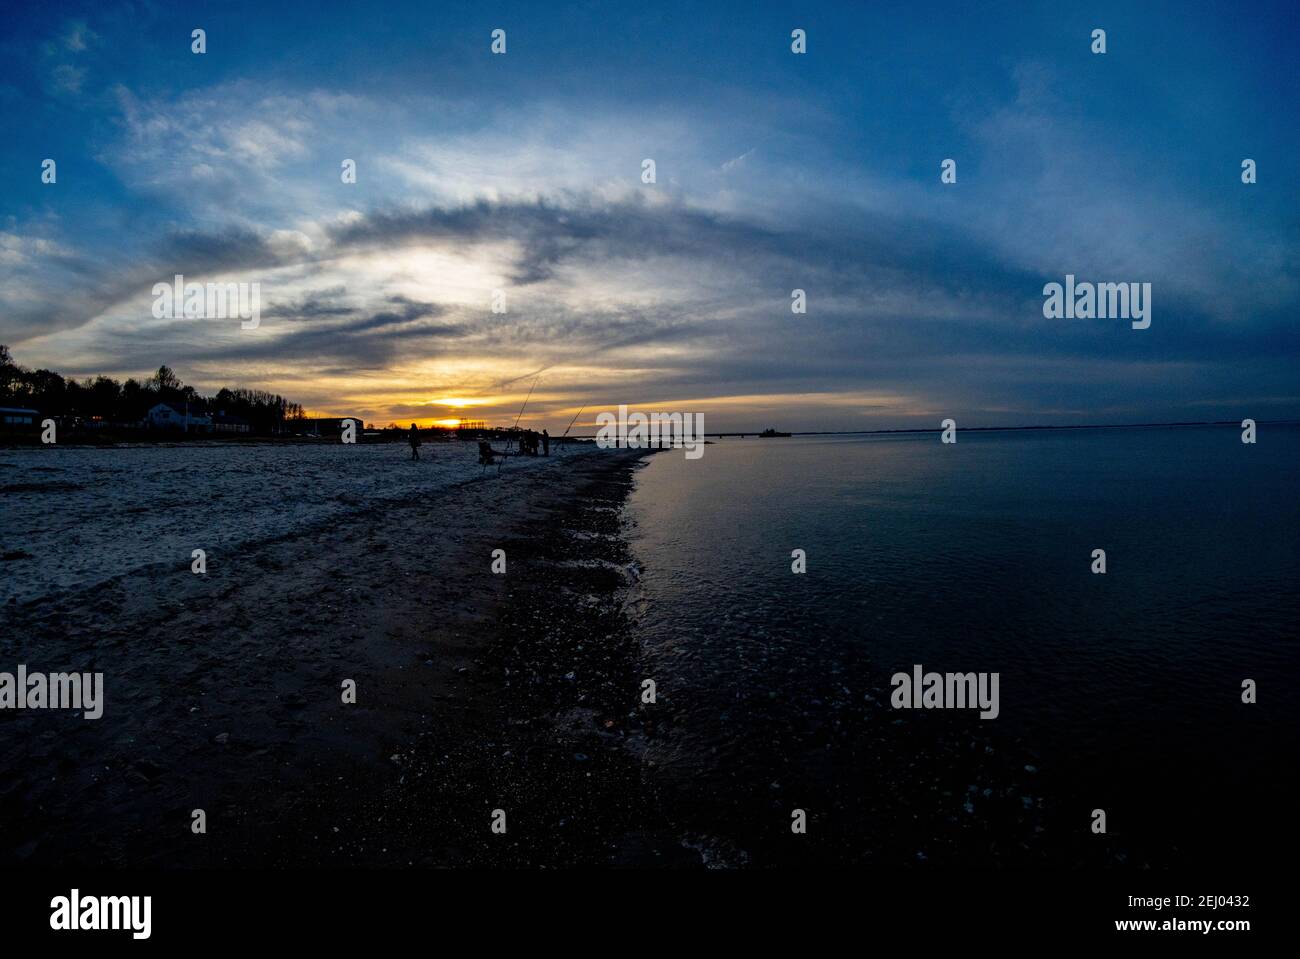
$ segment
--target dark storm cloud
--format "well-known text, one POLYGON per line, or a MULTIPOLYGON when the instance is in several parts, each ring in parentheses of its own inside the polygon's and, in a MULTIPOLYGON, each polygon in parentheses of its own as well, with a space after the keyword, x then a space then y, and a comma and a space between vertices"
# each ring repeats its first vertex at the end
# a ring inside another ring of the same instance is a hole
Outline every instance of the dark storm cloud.
POLYGON ((195 352, 198 360, 230 362, 264 360, 313 365, 340 364, 353 371, 385 369, 396 357, 415 353, 422 357, 439 355, 449 340, 456 340, 466 334, 465 328, 453 323, 428 322, 445 315, 446 311, 436 304, 414 302, 401 296, 389 300, 390 309, 367 313, 335 307, 324 308, 317 299, 308 298, 308 312, 281 316, 282 320, 314 320, 310 325, 296 326, 287 333, 276 335, 274 325, 268 324, 265 336, 251 335, 241 336, 234 343, 195 352), (335 318, 341 315, 348 318, 329 322, 318 322, 321 317, 335 318))
POLYGON ((263 319, 309 320, 325 317, 344 316, 353 315, 356 311, 354 307, 345 305, 338 301, 348 292, 343 285, 315 291, 297 302, 280 304, 263 309, 262 314, 263 319))

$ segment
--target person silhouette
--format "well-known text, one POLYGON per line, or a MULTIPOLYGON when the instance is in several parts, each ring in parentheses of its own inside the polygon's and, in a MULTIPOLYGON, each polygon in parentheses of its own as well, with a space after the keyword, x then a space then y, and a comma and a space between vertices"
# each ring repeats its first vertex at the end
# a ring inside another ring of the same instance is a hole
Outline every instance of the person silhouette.
POLYGON ((542 432, 543 456, 549 456, 549 432, 545 428, 542 432))
POLYGON ((420 445, 420 441, 416 424, 412 422, 408 437, 408 442, 411 449, 411 460, 420 460, 418 449, 420 445))

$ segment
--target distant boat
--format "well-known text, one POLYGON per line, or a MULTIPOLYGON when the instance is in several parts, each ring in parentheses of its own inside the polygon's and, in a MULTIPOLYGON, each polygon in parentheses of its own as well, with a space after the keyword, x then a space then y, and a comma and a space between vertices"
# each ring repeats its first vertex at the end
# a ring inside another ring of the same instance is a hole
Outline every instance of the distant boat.
POLYGON ((763 438, 782 437, 790 437, 792 434, 788 432, 783 432, 770 428, 763 431, 758 435, 763 438))

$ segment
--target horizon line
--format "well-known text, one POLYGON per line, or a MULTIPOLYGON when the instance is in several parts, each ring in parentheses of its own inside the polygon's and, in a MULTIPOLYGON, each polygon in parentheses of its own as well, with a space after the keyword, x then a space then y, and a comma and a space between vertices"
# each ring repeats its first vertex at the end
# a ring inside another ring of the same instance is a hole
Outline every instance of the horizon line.
MULTIPOLYGON (((1169 428, 1180 427, 1215 426, 1241 428, 1241 423, 1234 420, 1217 420, 1213 421, 1183 421, 1117 424, 1037 425, 1013 426, 991 426, 957 427, 962 432, 1115 429, 1135 429, 1165 427, 1169 428)), ((771 438, 782 438, 798 436, 908 434, 941 432, 943 427, 861 430, 818 430, 790 431, 785 435, 771 438)), ((706 433, 699 434, 704 437, 759 437, 763 430, 706 433)), ((1278 420, 1255 420, 1256 425, 1291 425, 1300 424, 1300 419, 1282 419, 1278 420)), ((569 439, 595 439, 596 435, 572 434, 569 439)))

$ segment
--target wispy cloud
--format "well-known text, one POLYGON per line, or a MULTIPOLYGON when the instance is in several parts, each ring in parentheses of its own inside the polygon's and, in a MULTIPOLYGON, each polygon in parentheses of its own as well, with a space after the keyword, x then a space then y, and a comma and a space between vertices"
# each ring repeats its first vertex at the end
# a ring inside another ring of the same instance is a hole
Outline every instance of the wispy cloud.
MULTIPOLYGON (((0 220, 0 336, 23 361, 79 372, 141 373, 166 360, 189 378, 258 383, 331 410, 407 416, 434 394, 492 396, 528 371, 545 370, 536 408, 650 398, 714 404, 721 417, 791 405, 823 425, 902 422, 946 408, 1006 421, 1045 416, 1162 415, 1200 403, 1207 391, 1296 407, 1297 222, 1273 182, 1246 189, 1235 178, 1236 153, 1261 152, 1265 120, 1257 103, 1256 144, 1216 144, 1216 131, 1178 128, 1169 113, 1188 68, 1161 64, 1162 74, 1117 55, 1106 66, 1050 50, 978 64, 938 95, 903 54, 885 46, 848 61, 831 45, 797 63, 766 39, 761 19, 732 30, 744 63, 687 77, 647 39, 636 56, 602 64, 608 84, 575 83, 586 63, 532 59, 544 22, 503 62, 427 57, 427 39, 390 30, 383 63, 310 48, 272 12, 266 22, 285 58, 262 62, 218 42, 205 60, 144 10, 145 37, 92 12, 47 27, 25 63, 51 109, 81 118, 66 149, 24 147, 62 160, 58 187, 23 186, 0 220), (1114 324, 1043 320, 1041 285, 1066 273, 1154 283, 1155 325, 1140 337, 1114 324), (253 333, 223 323, 153 320, 150 288, 180 272, 190 281, 241 280, 262 285, 263 325, 253 333), (1111 96, 1102 67, 1125 76, 1158 128, 1148 131, 1111 96), (105 69, 105 51, 144 43, 166 70, 105 69), (938 161, 957 157, 959 183, 940 185, 938 161), (790 312, 793 289, 807 292, 808 313, 790 312), (641 162, 655 159, 658 181, 641 183, 641 162), (357 183, 340 181, 343 160, 356 162, 357 183), (493 291, 504 292, 509 312, 492 313, 493 291)), ((963 21, 926 34, 938 49, 994 26, 963 21)), ((25 75, 3 75, 5 103, 25 104, 25 75)), ((352 25, 353 44, 367 44, 367 24, 352 25)), ((1293 143, 1295 133, 1273 133, 1275 150, 1293 143)), ((1276 153, 1265 169, 1285 181, 1276 153)), ((35 113, 19 122, 55 127, 35 113)))

